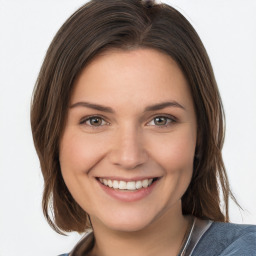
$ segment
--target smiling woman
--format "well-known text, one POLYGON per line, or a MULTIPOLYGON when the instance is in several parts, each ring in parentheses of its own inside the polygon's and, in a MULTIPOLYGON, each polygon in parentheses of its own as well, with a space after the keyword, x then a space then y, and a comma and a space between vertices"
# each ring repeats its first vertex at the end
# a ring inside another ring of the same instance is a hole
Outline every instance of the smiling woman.
POLYGON ((255 226, 246 226, 224 223, 229 222, 228 201, 232 197, 221 154, 224 137, 224 124, 222 103, 208 56, 195 30, 181 14, 167 4, 157 4, 152 1, 128 0, 93 0, 82 7, 66 21, 54 39, 48 51, 36 84, 31 111, 32 131, 45 182, 43 209, 49 224, 59 233, 72 231, 89 232, 69 255, 139 255, 252 255, 255 249, 256 231, 255 226), (223 194, 224 212, 220 206, 221 190, 223 194), (48 214, 51 206, 54 212, 53 218, 48 214))
MULTIPOLYGON (((64 131, 60 142, 59 157, 62 174, 65 182, 75 200, 90 216, 92 223, 98 222, 114 230, 133 231, 139 231, 149 226, 161 216, 164 226, 172 211, 176 211, 176 215, 181 217, 181 203, 180 199, 185 192, 191 180, 196 142, 196 118, 192 99, 187 82, 177 65, 169 56, 152 49, 138 49, 130 51, 108 51, 103 55, 98 56, 82 71, 74 84, 74 88, 70 101, 71 108, 68 113, 64 131), (101 104, 107 107, 94 109, 95 104, 101 104), (85 101, 93 104, 77 104, 85 101)), ((94 231, 102 233, 100 226, 94 225, 94 231)))

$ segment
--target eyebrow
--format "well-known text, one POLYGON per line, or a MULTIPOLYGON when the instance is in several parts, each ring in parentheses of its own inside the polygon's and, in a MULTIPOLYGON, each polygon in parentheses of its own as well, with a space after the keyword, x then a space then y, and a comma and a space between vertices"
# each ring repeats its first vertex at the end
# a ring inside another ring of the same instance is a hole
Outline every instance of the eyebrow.
MULTIPOLYGON (((70 108, 80 107, 84 107, 93 109, 104 112, 114 114, 115 112, 112 108, 98 104, 86 102, 78 102, 71 105, 70 108)), ((148 106, 144 109, 144 112, 147 112, 159 110, 163 109, 167 107, 172 107, 179 108, 185 110, 185 107, 175 101, 167 101, 169 102, 164 102, 148 106)))

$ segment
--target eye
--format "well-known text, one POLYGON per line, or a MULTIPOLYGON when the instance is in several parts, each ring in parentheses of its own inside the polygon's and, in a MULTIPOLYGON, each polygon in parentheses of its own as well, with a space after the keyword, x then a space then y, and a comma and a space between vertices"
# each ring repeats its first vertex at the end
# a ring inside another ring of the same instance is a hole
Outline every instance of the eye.
POLYGON ((90 116, 92 117, 88 117, 84 119, 80 122, 80 124, 84 124, 88 126, 95 127, 99 127, 104 125, 108 125, 108 124, 102 117, 98 116, 90 116))
POLYGON ((163 127, 170 125, 170 124, 175 122, 175 119, 171 117, 163 116, 157 116, 153 118, 152 121, 151 121, 146 125, 153 126, 165 126, 163 127))

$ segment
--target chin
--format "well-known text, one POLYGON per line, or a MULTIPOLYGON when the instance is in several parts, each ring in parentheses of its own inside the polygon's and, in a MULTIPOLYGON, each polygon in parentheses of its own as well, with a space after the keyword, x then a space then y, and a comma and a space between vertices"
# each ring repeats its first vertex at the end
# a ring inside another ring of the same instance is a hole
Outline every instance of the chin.
POLYGON ((146 218, 140 218, 132 219, 134 218, 131 218, 123 220, 122 219, 109 222, 110 223, 105 223, 107 224, 109 229, 121 232, 136 232, 141 231, 147 228, 151 222, 152 221, 146 220, 144 219, 146 218))
MULTIPOLYGON (((152 223, 155 218, 155 214, 153 214, 147 211, 140 212, 135 210, 135 209, 130 210, 132 211, 121 211, 113 213, 113 212, 109 214, 104 214, 104 216, 98 217, 96 221, 99 225, 99 222, 108 229, 115 231, 124 232, 136 232, 141 231, 145 229, 152 223)), ((96 219, 91 216, 92 223, 96 219)))

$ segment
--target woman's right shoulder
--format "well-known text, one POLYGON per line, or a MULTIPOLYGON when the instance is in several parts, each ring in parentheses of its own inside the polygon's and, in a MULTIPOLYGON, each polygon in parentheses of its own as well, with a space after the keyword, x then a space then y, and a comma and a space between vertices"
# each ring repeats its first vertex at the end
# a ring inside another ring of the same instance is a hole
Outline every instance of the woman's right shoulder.
POLYGON ((70 254, 66 253, 68 254, 62 254, 57 256, 68 256, 70 254))

